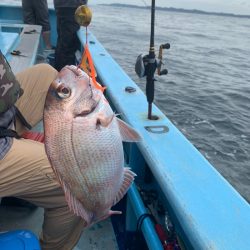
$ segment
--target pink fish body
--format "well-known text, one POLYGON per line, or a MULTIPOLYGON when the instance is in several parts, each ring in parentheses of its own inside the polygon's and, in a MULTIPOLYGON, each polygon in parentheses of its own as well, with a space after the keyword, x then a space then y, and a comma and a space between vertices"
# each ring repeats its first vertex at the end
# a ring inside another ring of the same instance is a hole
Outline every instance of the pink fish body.
POLYGON ((45 149, 53 169, 63 188, 67 202, 71 210, 86 221, 86 225, 90 225, 120 211, 110 211, 111 207, 119 201, 124 196, 134 179, 135 174, 127 168, 124 168, 124 161, 122 141, 139 141, 140 137, 131 127, 116 117, 102 92, 93 85, 91 78, 81 70, 74 66, 66 66, 59 73, 57 78, 51 85, 46 98, 44 113, 45 149))

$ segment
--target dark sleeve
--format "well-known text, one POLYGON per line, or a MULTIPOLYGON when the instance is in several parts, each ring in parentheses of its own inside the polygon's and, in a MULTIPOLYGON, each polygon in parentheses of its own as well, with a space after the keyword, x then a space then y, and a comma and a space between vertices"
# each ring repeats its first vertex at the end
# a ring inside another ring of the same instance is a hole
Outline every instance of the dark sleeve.
POLYGON ((0 49, 0 113, 7 111, 10 107, 14 105, 18 98, 22 95, 23 91, 20 86, 20 85, 12 71, 10 66, 0 49))

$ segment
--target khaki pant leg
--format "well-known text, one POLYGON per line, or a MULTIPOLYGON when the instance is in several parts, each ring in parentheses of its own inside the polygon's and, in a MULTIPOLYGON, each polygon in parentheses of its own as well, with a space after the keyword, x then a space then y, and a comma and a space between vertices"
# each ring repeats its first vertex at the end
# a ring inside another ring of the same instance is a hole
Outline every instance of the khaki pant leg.
MULTIPOLYGON (((17 80, 20 82, 21 86, 24 90, 24 93, 17 102, 16 105, 18 107, 22 114, 32 127, 42 120, 45 100, 49 86, 56 77, 58 73, 54 68, 47 64, 38 64, 31 67, 21 72, 16 75, 17 80)), ((16 128, 17 131, 20 135, 25 129, 17 119, 16 128)))
POLYGON ((56 179, 45 153, 44 145, 41 143, 25 139, 16 140, 14 138, 12 147, 5 157, 0 162, 0 197, 9 196, 15 196, 29 201, 46 209, 44 217, 43 230, 40 241, 43 250, 71 250, 77 243, 84 227, 84 221, 79 217, 70 212, 65 200, 63 191, 56 179))

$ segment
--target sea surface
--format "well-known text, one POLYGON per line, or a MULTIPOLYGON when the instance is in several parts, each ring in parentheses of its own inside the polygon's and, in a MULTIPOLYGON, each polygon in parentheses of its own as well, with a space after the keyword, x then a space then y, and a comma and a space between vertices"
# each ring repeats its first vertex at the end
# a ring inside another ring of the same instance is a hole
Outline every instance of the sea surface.
MULTIPOLYGON (((158 51, 159 45, 167 42, 171 45, 170 49, 163 52, 165 66, 169 72, 167 76, 156 77, 155 88, 155 103, 222 175, 250 202, 250 19, 209 15, 192 14, 164 11, 156 11, 155 44, 158 51)), ((134 65, 137 57, 140 53, 147 54, 149 49, 150 25, 150 10, 119 7, 93 6, 93 21, 90 28, 105 47, 128 74, 144 91, 146 78, 139 79, 134 70, 134 65)))
MULTIPOLYGON (((250 31, 250 19, 244 18, 182 13, 156 10, 155 43, 157 50, 160 44, 168 42, 171 46, 170 50, 164 51, 164 63, 169 72, 167 76, 156 77, 155 90, 155 103, 177 127, 224 177, 231 183, 246 200, 250 203, 250 31)), ((141 88, 145 90, 145 79, 139 79, 134 70, 134 65, 138 55, 148 53, 149 47, 150 25, 150 10, 144 9, 90 5, 93 12, 93 17, 90 29, 104 46, 127 73, 141 88)), ((16 3, 20 1, 11 0, 16 3)))

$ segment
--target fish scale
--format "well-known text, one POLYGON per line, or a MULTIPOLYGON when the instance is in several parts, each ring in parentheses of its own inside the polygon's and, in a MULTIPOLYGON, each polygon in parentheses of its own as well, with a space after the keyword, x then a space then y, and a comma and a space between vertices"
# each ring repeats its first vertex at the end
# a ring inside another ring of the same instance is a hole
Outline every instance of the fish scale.
POLYGON ((127 124, 116 117, 101 90, 96 88, 89 76, 75 66, 66 66, 59 73, 57 78, 50 86, 46 99, 44 113, 45 148, 52 167, 64 191, 66 200, 71 210, 85 220, 87 227, 114 214, 119 214, 119 211, 110 211, 111 207, 120 200, 124 196, 134 179, 135 174, 127 168, 123 167, 124 163, 123 148, 122 141, 128 141, 133 142, 141 140, 139 134, 127 124))
MULTIPOLYGON (((77 164, 72 148, 69 143, 65 143, 65 141, 71 142, 70 135, 70 133, 66 133, 66 131, 70 131, 71 130, 70 126, 72 125, 65 123, 61 124, 60 122, 55 120, 55 124, 53 124, 53 122, 48 123, 48 127, 54 127, 55 132, 55 136, 50 138, 48 138, 48 144, 51 145, 51 149, 49 153, 53 159, 58 158, 62 158, 65 160, 63 161, 53 163, 56 167, 56 171, 60 174, 63 179, 67 177, 64 176, 71 177, 73 181, 74 180, 81 182, 82 180, 80 179, 81 175, 79 175, 79 169, 75 166, 77 166, 77 164), (71 169, 70 170, 66 167, 70 164, 71 165, 71 169), (61 133, 56 132, 61 130, 61 133), (60 147, 57 146, 60 145, 60 147)), ((47 119, 50 121, 53 121, 52 117, 51 119, 47 119)))
POLYGON ((81 145, 81 147, 75 147, 75 153, 79 160, 78 162, 80 166, 91 166, 91 170, 85 171, 84 175, 93 192, 95 192, 97 197, 94 198, 97 200, 103 200, 107 203, 112 203, 113 199, 117 192, 117 190, 121 184, 123 176, 122 167, 124 164, 122 147, 121 140, 119 141, 119 136, 115 135, 116 130, 118 133, 120 129, 112 129, 112 126, 115 127, 115 121, 113 122, 109 129, 105 128, 96 129, 96 127, 92 125, 93 123, 85 124, 84 128, 87 129, 89 133, 83 133, 79 132, 81 131, 82 124, 78 122, 73 125, 77 126, 73 129, 73 135, 72 139, 74 142, 74 144, 81 145), (100 186, 107 184, 108 183, 111 185, 107 185, 105 189, 100 189, 100 186), (89 136, 90 132, 93 136, 89 136), (82 157, 79 156, 83 153, 82 157), (84 141, 84 144, 80 143, 84 141), (117 166, 121 166, 118 169, 117 166), (113 138, 113 140, 109 140, 113 138), (107 187, 109 186, 109 190, 107 187))

